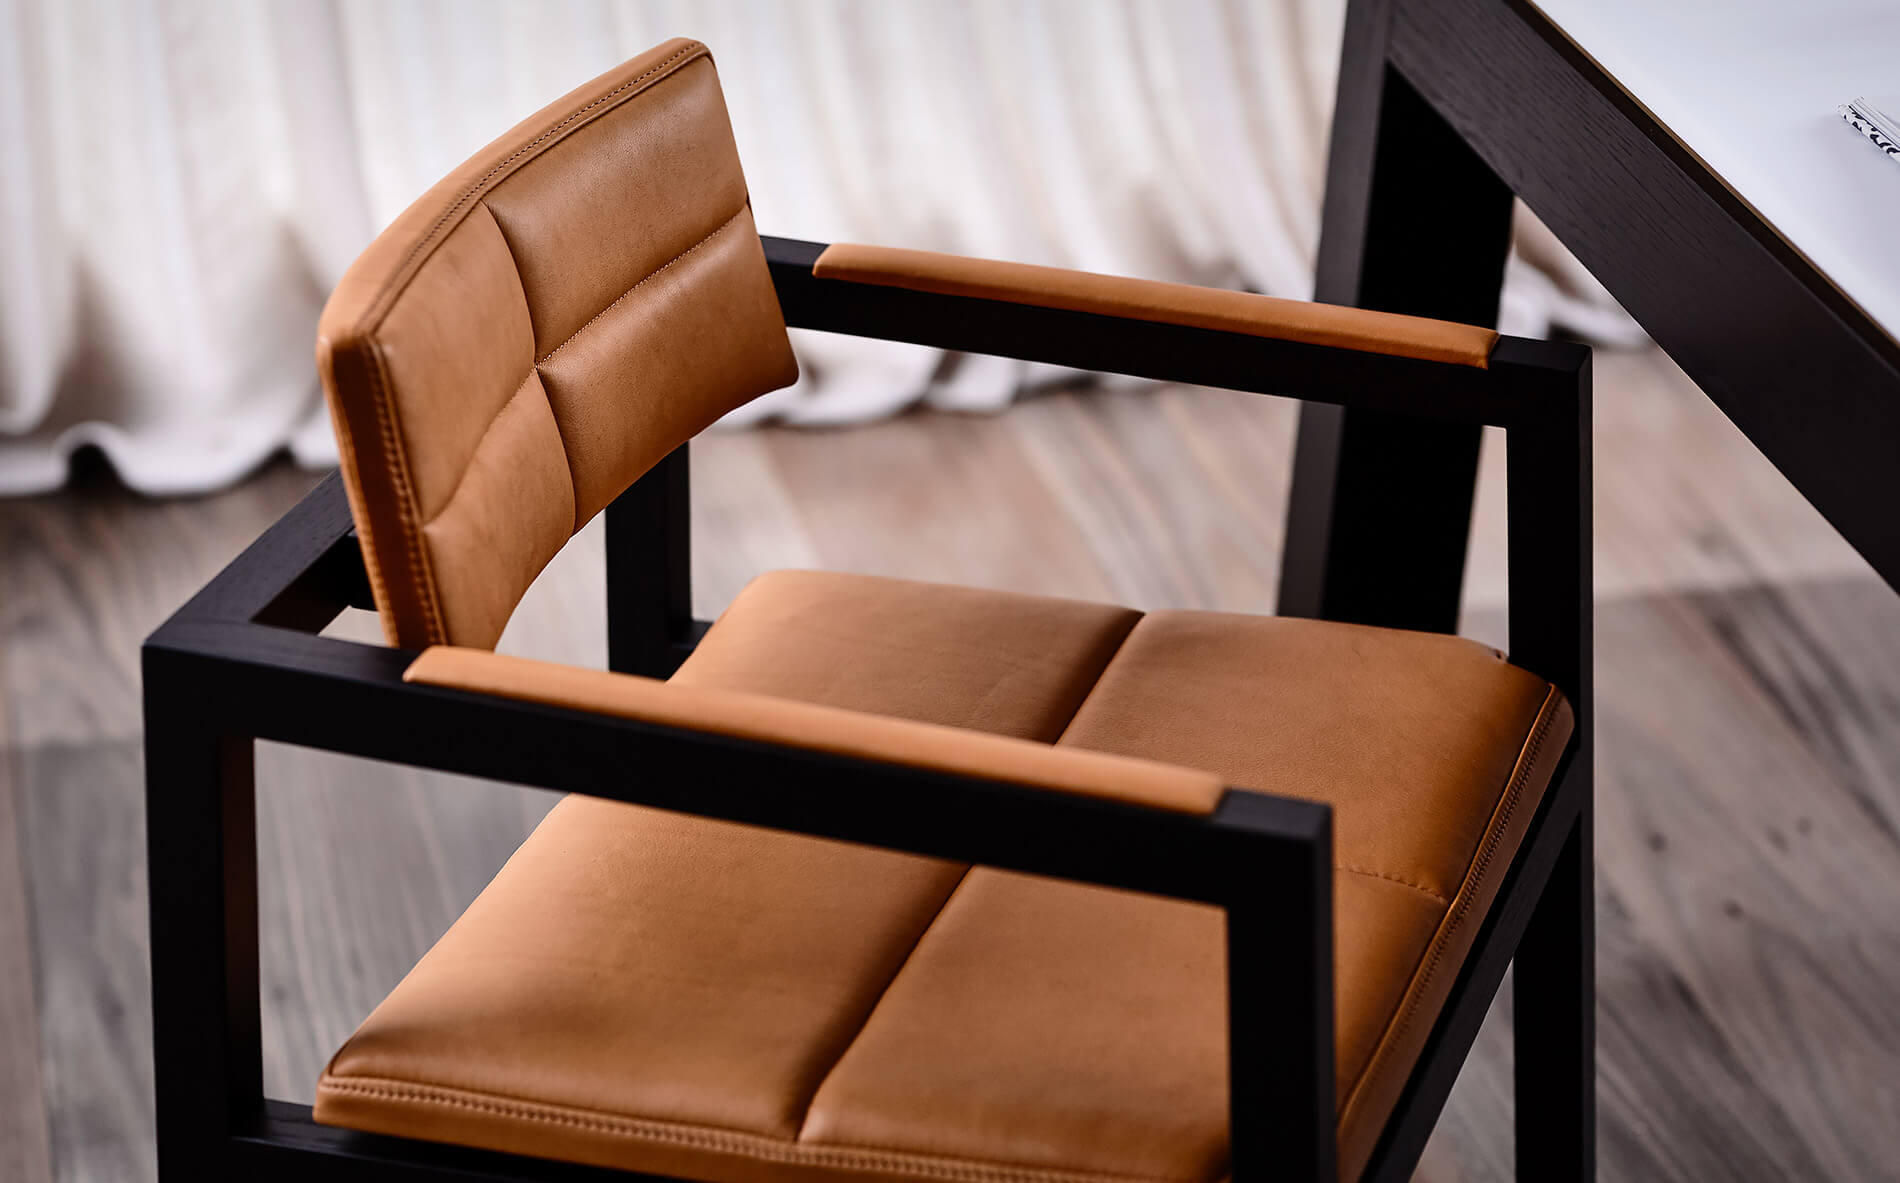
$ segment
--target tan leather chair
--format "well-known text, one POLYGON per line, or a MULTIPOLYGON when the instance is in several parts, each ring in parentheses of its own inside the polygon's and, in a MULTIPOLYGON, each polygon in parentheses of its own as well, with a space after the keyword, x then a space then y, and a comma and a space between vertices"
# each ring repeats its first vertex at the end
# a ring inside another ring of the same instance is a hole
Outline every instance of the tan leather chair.
POLYGON ((324 312, 317 354, 341 446, 348 509, 328 482, 153 637, 146 650, 160 1155, 163 1178, 600 1178, 599 1168, 694 1180, 1122 1181, 1407 1176, 1508 961, 1518 953, 1521 1157, 1544 1179, 1585 1173, 1589 1130, 1588 359, 1584 350, 1396 315, 877 247, 760 240, 707 49, 675 40, 584 86, 494 142, 403 213, 350 270, 324 312), (1315 620, 1128 608, 836 573, 776 572, 757 578, 710 627, 688 612, 686 441, 725 412, 796 377, 787 323, 1507 426, 1510 436, 1513 662, 1461 638, 1315 620), (573 791, 329 1063, 309 1113, 260 1096, 250 741, 259 736, 573 791), (526 587, 581 526, 607 511, 612 673, 498 656, 491 649, 526 587), (347 603, 374 602, 388 647, 323 639, 314 632, 347 603))

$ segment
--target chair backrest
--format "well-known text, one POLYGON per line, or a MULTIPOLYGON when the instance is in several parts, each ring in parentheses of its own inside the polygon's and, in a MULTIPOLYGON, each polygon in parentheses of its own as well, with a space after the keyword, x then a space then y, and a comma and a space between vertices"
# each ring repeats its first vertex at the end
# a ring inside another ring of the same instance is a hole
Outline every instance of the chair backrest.
POLYGON ((340 282, 321 316, 317 357, 341 450, 343 472, 378 608, 390 643, 413 648, 441 642, 491 648, 525 589, 573 534, 661 458, 728 410, 796 379, 796 366, 758 237, 714 66, 704 45, 677 39, 636 58, 527 119, 429 191, 373 242, 340 282))

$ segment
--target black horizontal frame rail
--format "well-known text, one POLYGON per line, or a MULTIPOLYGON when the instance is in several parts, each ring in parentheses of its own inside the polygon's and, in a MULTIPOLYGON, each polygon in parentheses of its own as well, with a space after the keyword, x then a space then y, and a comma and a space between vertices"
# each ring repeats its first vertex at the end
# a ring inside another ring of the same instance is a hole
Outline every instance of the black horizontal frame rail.
POLYGON ((1136 319, 815 277, 810 270, 826 244, 766 236, 761 239, 787 325, 1107 372, 1398 413, 1428 419, 1508 426, 1539 418, 1545 411, 1536 394, 1557 375, 1574 375, 1588 349, 1572 344, 1502 336, 1485 369, 1136 319))
POLYGON ((274 1183, 520 1183, 525 1179, 541 1183, 674 1183, 657 1176, 443 1144, 369 1134, 315 1123, 309 1107, 270 1099, 259 1114, 231 1137, 229 1148, 230 1178, 268 1180, 274 1183))
POLYGON ((347 607, 375 608, 340 473, 333 472, 227 565, 168 619, 152 639, 163 637, 165 630, 185 621, 262 622, 306 632, 319 631, 347 607))
POLYGON ((1189 815, 1069 794, 482 694, 401 681, 413 653, 261 625, 179 621, 146 645, 145 676, 161 684, 194 687, 194 709, 231 734, 534 787, 579 793, 726 820, 1212 903, 1255 893, 1262 871, 1251 860, 1277 860, 1326 838, 1329 810, 1309 802, 1231 790, 1211 816, 1189 815))

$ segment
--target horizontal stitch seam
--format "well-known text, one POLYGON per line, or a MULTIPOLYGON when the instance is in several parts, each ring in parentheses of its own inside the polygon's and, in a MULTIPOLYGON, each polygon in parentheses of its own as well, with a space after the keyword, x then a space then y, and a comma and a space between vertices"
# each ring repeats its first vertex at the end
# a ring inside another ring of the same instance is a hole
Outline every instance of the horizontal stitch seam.
MULTIPOLYGON (((882 1159, 902 1169, 914 1164, 926 1170, 972 1172, 979 1177, 996 1180, 1063 1181, 1089 1181, 1093 1183, 1199 1183, 1189 1177, 1106 1174, 1057 1168, 1044 1168, 1020 1163, 970 1164, 931 1158, 894 1148, 842 1142, 825 1143, 821 1153, 847 1152, 874 1160, 882 1159)), ((799 1143, 808 1147, 811 1143, 799 1143)))
POLYGON ((408 267, 470 199, 482 191, 489 181, 522 156, 531 152, 597 107, 611 100, 650 77, 666 69, 683 58, 704 50, 702 43, 692 42, 666 59, 575 111, 500 162, 459 196, 411 250, 392 274, 391 285, 378 294, 376 304, 380 304, 408 267))
POLYGON ((638 280, 611 303, 603 308, 567 338, 535 362, 537 367, 546 363, 596 322, 630 296, 641 286, 660 275, 690 254, 696 251, 729 227, 746 211, 747 207, 743 206, 705 236, 638 280))
POLYGON ((601 1114, 593 1111, 567 1112, 563 1107, 511 1100, 460 1095, 439 1088, 407 1082, 367 1083, 329 1076, 319 1085, 323 1089, 376 1099, 445 1106, 631 1138, 715 1150, 728 1150, 781 1161, 857 1169, 897 1170, 931 1178, 979 1183, 1081 1183, 1108 1179, 1121 1183, 1179 1183, 1183 1181, 1150 1176, 1114 1175, 1029 1168, 1002 1170, 886 1151, 855 1152, 857 1147, 837 1152, 758 1135, 601 1114))
POLYGON ((1412 889, 1424 895, 1441 905, 1448 905, 1449 901, 1440 893, 1429 887, 1380 870, 1339 864, 1336 869, 1346 872, 1389 882, 1412 889))

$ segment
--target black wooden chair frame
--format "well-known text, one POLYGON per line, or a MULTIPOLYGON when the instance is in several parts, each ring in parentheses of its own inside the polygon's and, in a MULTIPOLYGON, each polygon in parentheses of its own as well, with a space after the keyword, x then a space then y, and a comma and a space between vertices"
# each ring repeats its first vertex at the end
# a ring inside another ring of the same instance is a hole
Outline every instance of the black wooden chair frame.
MULTIPOLYGON (((342 486, 333 474, 267 531, 148 639, 143 651, 157 1141, 163 1180, 626 1180, 627 1173, 319 1126, 305 1108, 262 1095, 253 744, 260 739, 1221 905, 1227 915, 1232 1140, 1235 1178, 1336 1176, 1331 810, 1313 803, 1230 789, 1211 816, 1188 816, 401 681, 414 652, 318 636, 345 607, 373 607, 342 486)), ((1576 709, 1578 727, 1363 1178, 1409 1178, 1505 970, 1516 959, 1517 1148, 1521 1178, 1584 1178, 1591 1173, 1594 1107, 1591 868, 1590 357, 1582 346, 1503 337, 1484 369, 1156 323, 812 278, 821 244, 766 238, 763 244, 789 325, 1398 413, 1424 420, 1501 425, 1508 433, 1510 656, 1559 687, 1576 709)), ((660 677, 673 671, 707 628, 690 611, 687 447, 682 446, 611 505, 606 519, 610 667, 660 677)))

